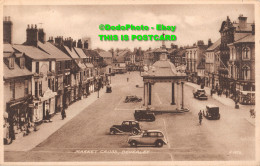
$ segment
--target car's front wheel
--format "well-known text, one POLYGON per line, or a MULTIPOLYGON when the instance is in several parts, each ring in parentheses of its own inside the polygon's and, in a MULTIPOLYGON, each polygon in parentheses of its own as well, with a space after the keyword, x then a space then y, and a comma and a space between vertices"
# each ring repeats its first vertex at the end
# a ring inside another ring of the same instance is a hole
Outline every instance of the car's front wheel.
POLYGON ((130 144, 131 147, 137 147, 137 142, 135 141, 131 141, 130 144))
POLYGON ((163 141, 161 140, 157 140, 159 141, 156 141, 155 145, 158 147, 163 147, 163 141))

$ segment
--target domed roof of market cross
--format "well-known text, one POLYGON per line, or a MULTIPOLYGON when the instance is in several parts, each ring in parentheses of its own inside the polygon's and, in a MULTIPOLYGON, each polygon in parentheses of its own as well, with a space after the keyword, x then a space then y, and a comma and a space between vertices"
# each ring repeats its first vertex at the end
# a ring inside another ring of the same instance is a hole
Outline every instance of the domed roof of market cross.
POLYGON ((177 70, 174 64, 167 58, 167 54, 164 52, 163 51, 160 55, 160 59, 153 64, 153 65, 149 67, 148 71, 144 72, 143 76, 156 77, 163 77, 180 76, 186 76, 186 74, 178 71, 177 70))

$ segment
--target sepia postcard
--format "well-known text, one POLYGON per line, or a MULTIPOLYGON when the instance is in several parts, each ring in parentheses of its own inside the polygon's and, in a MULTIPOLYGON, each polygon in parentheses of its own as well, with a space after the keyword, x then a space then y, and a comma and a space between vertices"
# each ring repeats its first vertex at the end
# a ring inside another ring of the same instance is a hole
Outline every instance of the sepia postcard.
POLYGON ((21 0, 9 1, 2 0, 1 5, 1 13, 3 24, 1 28, 1 70, 0 101, 2 120, 1 135, 3 139, 1 146, 1 165, 246 165, 259 166, 259 90, 260 34, 259 27, 260 1, 131 1, 74 1, 70 0, 56 1, 29 1, 21 0))

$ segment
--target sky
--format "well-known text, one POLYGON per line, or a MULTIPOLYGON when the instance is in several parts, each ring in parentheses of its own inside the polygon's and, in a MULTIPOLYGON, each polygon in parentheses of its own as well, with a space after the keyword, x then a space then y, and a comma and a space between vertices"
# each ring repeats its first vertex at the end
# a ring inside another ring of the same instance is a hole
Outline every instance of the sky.
POLYGON ((13 23, 13 43, 18 44, 25 42, 26 38, 26 29, 28 24, 37 24, 37 27, 43 28, 46 34, 46 40, 51 36, 56 37, 56 36, 71 37, 75 40, 90 37, 91 39, 91 48, 94 49, 98 47, 107 50, 111 48, 127 48, 132 49, 136 47, 142 47, 142 49, 155 48, 161 46, 161 41, 100 41, 99 35, 116 35, 120 36, 122 34, 131 36, 132 35, 161 35, 163 32, 155 30, 143 31, 103 31, 99 30, 99 24, 109 24, 115 26, 119 25, 132 24, 136 26, 145 25, 150 27, 154 27, 158 24, 162 24, 168 26, 177 26, 174 32, 168 31, 164 31, 165 35, 175 35, 178 39, 175 41, 166 41, 166 46, 170 47, 171 42, 180 46, 191 45, 197 41, 202 39, 206 44, 210 37, 213 43, 220 38, 219 30, 222 22, 229 16, 230 20, 238 22, 238 17, 241 13, 244 16, 248 17, 247 22, 251 23, 254 22, 254 5, 226 5, 201 5, 171 5, 167 5, 85 5, 75 6, 71 5, 47 6, 17 6, 4 6, 3 16, 10 16, 13 23))

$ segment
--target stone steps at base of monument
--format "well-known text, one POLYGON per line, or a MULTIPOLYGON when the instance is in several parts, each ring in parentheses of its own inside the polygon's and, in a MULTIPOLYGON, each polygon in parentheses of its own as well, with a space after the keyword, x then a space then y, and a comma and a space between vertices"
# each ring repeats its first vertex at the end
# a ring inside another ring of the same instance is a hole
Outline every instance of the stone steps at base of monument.
POLYGON ((160 109, 156 110, 152 110, 150 111, 156 114, 165 113, 177 113, 175 114, 182 113, 189 112, 189 109, 185 108, 184 109, 180 109, 170 110, 158 110, 160 109))

